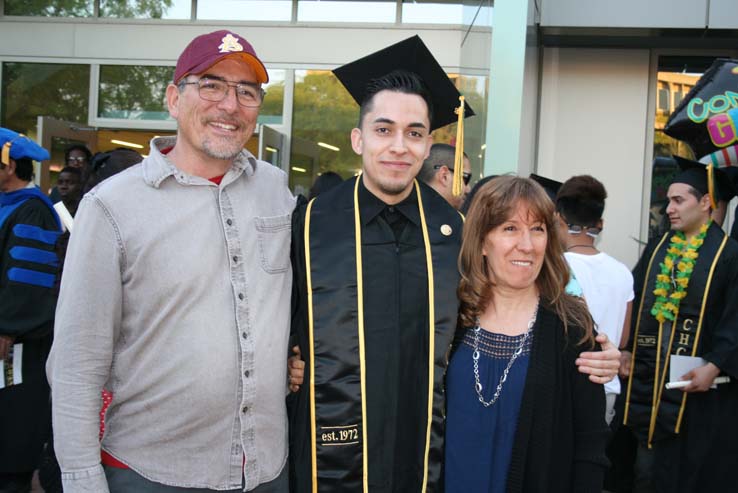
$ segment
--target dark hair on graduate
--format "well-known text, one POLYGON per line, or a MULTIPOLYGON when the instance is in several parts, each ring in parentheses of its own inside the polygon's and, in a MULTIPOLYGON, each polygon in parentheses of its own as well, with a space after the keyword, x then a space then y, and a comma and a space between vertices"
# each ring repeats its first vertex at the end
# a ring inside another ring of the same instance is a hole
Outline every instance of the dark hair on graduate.
POLYGON ((373 98, 380 92, 385 90, 420 96, 426 103, 428 110, 428 116, 429 122, 433 122, 433 116, 434 110, 429 89, 419 76, 414 73, 403 70, 395 70, 383 76, 370 80, 367 84, 365 96, 361 105, 358 126, 360 129, 363 122, 365 115, 373 109, 373 98))
POLYGON ((604 186, 600 181, 589 175, 579 175, 568 179, 559 190, 556 197, 556 209, 563 216, 567 223, 588 227, 596 226, 597 222, 601 219, 604 211, 607 194, 604 186))
POLYGON ((584 332, 578 344, 594 345, 593 322, 584 300, 567 294, 565 289, 570 277, 554 217, 554 206, 543 187, 531 179, 508 175, 503 175, 491 180, 479 189, 465 222, 462 235, 462 245, 459 257, 459 269, 461 277, 457 293, 460 301, 459 320, 462 325, 470 328, 493 300, 493 282, 490 278, 486 260, 482 252, 485 239, 489 233, 520 211, 520 207, 526 207, 534 217, 545 225, 547 240, 542 267, 535 282, 542 303, 555 311, 567 331, 570 326, 580 328, 584 332))
POLYGON ((33 171, 34 171, 32 159, 28 158, 21 158, 17 159, 13 159, 16 165, 15 173, 18 179, 25 181, 31 181, 33 178, 33 171))
POLYGON ((73 144, 65 149, 64 162, 67 163, 70 155, 72 151, 77 150, 82 152, 86 155, 87 164, 89 164, 92 158, 92 154, 90 150, 84 145, 80 144, 73 144))
POLYGON ((309 199, 314 198, 343 182, 343 180, 340 175, 332 171, 326 171, 316 178, 309 192, 309 199))

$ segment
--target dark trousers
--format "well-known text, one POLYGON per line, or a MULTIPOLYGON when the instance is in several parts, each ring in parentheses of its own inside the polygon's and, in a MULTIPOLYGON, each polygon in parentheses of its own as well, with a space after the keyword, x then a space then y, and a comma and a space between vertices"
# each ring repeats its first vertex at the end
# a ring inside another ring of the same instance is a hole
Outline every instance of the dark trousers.
POLYGON ((30 490, 33 471, 25 473, 0 473, 0 493, 28 493, 30 490))
MULTIPOLYGON (((110 493, 211 493, 215 490, 200 488, 185 488, 165 485, 148 480, 130 469, 123 469, 104 466, 106 476, 110 493)), ((270 482, 262 484, 250 491, 253 493, 288 493, 288 480, 287 467, 285 466, 279 476, 270 482)), ((228 490, 223 493, 242 493, 242 488, 232 490, 228 490)))

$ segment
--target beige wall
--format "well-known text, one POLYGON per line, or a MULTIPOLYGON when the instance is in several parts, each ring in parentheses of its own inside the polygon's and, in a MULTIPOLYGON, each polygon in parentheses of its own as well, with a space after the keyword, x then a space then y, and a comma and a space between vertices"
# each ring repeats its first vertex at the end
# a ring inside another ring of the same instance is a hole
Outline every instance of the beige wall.
POLYGON ((543 50, 538 139, 537 173, 561 181, 577 174, 591 174, 605 184, 609 195, 604 216, 605 227, 598 246, 632 268, 640 255, 639 245, 633 238, 640 238, 643 211, 648 207, 643 203, 644 169, 650 169, 651 152, 648 137, 651 131, 648 127, 649 50, 581 49, 547 48, 543 50))

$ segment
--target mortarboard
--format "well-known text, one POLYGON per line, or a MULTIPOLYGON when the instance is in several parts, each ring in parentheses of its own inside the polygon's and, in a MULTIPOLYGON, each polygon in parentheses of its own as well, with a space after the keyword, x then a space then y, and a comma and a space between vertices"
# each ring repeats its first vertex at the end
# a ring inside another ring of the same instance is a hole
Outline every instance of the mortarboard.
POLYGON ((352 62, 337 68, 333 72, 359 105, 363 104, 366 97, 368 85, 371 81, 398 70, 414 73, 422 80, 429 92, 433 108, 433 115, 431 123, 432 131, 454 122, 458 123, 457 132, 453 192, 455 196, 460 196, 463 190, 463 118, 475 115, 473 111, 456 88, 419 36, 416 35, 352 62), (459 110, 463 103, 463 111, 459 110))
POLYGON ((27 158, 38 161, 48 160, 50 157, 48 151, 26 136, 5 128, 0 127, 0 146, 2 146, 2 150, 0 154, 0 161, 4 165, 8 165, 11 159, 15 160, 18 159, 27 158))
POLYGON ((717 208, 717 201, 730 201, 736 194, 736 190, 730 177, 723 169, 717 168, 710 164, 706 164, 677 156, 673 156, 679 166, 681 171, 672 181, 672 183, 683 183, 692 186, 701 193, 705 194, 709 194, 712 208, 717 208))
POLYGON ((556 202, 556 196, 563 183, 540 175, 534 174, 530 174, 528 177, 540 184, 554 203, 556 202))

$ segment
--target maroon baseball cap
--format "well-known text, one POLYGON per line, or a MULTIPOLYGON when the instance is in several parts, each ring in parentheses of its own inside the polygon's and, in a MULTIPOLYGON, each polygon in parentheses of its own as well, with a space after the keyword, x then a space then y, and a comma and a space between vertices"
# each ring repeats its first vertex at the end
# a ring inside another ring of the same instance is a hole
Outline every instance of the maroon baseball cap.
POLYGON ((226 30, 221 30, 201 35, 193 39, 181 54, 178 59, 174 75, 175 84, 188 74, 200 74, 224 58, 236 56, 240 58, 252 67, 259 83, 266 83, 269 79, 266 69, 261 61, 257 56, 251 44, 239 35, 226 30))

